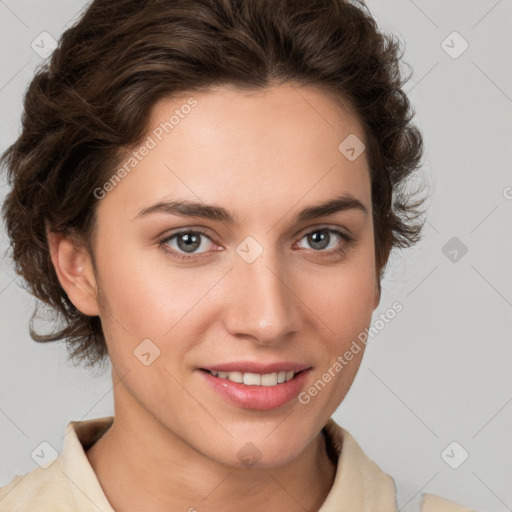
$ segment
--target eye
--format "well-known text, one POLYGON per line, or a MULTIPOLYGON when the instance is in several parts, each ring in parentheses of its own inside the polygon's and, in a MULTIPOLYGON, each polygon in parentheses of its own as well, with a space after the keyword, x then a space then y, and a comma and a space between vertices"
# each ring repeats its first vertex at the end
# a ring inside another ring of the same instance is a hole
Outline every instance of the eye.
MULTIPOLYGON (((184 260, 190 259, 191 260, 197 259, 196 254, 202 254, 209 251, 217 245, 203 232, 199 230, 187 230, 179 232, 173 234, 160 241, 160 244, 165 251, 169 253, 174 257, 184 260), (202 251, 198 251, 201 247, 202 251)), ((216 250, 220 249, 212 249, 216 250)))
MULTIPOLYGON (((193 230, 189 229, 174 233, 159 242, 162 249, 172 257, 181 260, 194 261, 204 257, 207 252, 222 250, 222 248, 215 244, 207 234, 201 230, 195 229, 193 230)), ((341 231, 330 228, 319 228, 305 234, 300 240, 306 240, 313 252, 319 253, 323 256, 327 256, 337 254, 342 254, 354 240, 351 236, 341 231)))
POLYGON ((345 233, 331 228, 319 228, 305 234, 301 239, 306 241, 315 252, 324 252, 328 254, 343 252, 348 244, 352 242, 353 238, 345 233))

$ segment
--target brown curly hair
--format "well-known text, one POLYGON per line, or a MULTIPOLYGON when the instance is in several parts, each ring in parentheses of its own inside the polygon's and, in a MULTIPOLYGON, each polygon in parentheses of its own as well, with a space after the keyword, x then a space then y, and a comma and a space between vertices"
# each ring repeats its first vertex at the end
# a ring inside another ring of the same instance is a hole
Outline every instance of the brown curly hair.
POLYGON ((380 32, 364 1, 326 0, 93 0, 76 24, 64 32, 49 62, 41 64, 25 93, 21 135, 1 156, 0 163, 6 170, 11 189, 4 202, 2 211, 10 240, 16 272, 28 283, 28 291, 50 308, 65 326, 50 334, 38 334, 32 326, 36 310, 31 319, 30 336, 40 342, 65 339, 71 356, 91 366, 108 359, 100 318, 84 315, 75 308, 60 284, 51 260, 45 229, 46 222, 51 230, 75 236, 89 248, 94 231, 96 198, 92 191, 104 184, 129 147, 135 146, 146 134, 152 107, 162 98, 184 92, 202 91, 213 85, 233 85, 241 89, 262 89, 272 83, 292 82, 320 88, 342 104, 353 107, 364 129, 367 156, 371 172, 376 260, 381 278, 392 247, 407 247, 419 240, 422 226, 420 206, 423 202, 405 188, 406 181, 419 167, 424 145, 420 131, 411 122, 414 112, 402 87, 409 77, 402 77, 399 65, 403 55, 398 39, 380 32))

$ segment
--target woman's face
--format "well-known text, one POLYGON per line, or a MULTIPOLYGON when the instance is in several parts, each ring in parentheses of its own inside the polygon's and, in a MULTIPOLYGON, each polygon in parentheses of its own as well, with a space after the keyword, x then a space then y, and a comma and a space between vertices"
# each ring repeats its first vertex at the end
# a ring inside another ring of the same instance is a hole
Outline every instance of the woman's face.
POLYGON ((126 167, 104 190, 109 190, 98 203, 95 251, 100 315, 114 372, 121 380, 115 387, 116 417, 156 423, 169 439, 177 439, 213 460, 233 466, 254 465, 265 467, 283 464, 298 456, 315 437, 348 392, 360 364, 363 349, 340 369, 338 363, 358 335, 368 327, 378 301, 369 170, 365 152, 353 142, 365 140, 361 125, 319 91, 310 88, 286 85, 249 93, 223 88, 157 103, 148 137, 125 159, 126 167), (337 200, 338 204, 314 215, 317 205, 337 200))

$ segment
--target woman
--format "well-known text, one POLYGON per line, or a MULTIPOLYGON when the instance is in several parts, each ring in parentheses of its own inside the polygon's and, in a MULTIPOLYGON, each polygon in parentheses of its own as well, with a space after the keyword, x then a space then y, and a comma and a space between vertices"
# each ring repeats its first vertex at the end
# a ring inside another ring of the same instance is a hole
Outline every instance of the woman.
MULTIPOLYGON (((1 510, 204 511, 259 510, 319 511, 396 510, 395 482, 363 453, 353 436, 330 418, 352 385, 365 349, 360 341, 380 300, 380 281, 392 247, 408 247, 420 239, 420 201, 402 192, 405 180, 418 168, 422 153, 422 135, 411 122, 412 114, 399 71, 399 44, 379 32, 365 7, 338 0, 297 1, 245 0, 151 1, 95 1, 63 36, 47 67, 39 71, 26 93, 22 135, 2 156, 12 187, 3 208, 16 266, 36 297, 53 308, 66 325, 49 336, 30 331, 36 341, 66 340, 72 357, 91 365, 111 360, 114 389, 115 416, 69 423, 62 454, 52 462, 41 447, 41 467, 15 479, 0 491, 1 510)), ((437 496, 423 495, 422 511, 469 510, 437 496)))

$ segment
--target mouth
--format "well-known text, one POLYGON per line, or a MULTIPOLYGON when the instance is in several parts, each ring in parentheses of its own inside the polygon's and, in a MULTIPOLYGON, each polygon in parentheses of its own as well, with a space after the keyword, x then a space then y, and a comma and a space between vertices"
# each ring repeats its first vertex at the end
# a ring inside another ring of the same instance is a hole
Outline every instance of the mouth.
POLYGON ((256 363, 235 363, 207 368, 199 368, 200 372, 207 384, 223 398, 234 405, 245 409, 262 410, 269 410, 278 408, 288 403, 299 395, 300 391, 304 388, 307 377, 312 369, 311 366, 291 363, 280 363, 269 365, 263 365, 256 363))

